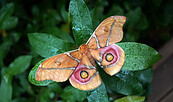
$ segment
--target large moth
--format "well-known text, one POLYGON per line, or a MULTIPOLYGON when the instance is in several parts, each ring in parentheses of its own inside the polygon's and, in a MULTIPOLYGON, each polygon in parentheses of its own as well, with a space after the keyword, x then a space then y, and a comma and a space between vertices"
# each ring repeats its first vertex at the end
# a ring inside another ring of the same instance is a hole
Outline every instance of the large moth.
POLYGON ((93 33, 89 39, 86 44, 82 44, 79 48, 79 49, 67 52, 57 55, 54 56, 47 59, 41 63, 36 72, 35 78, 37 81, 50 80, 61 82, 65 81, 69 79, 70 83, 76 88, 80 89, 81 90, 89 90, 97 88, 102 82, 98 71, 96 67, 96 63, 94 62, 97 62, 106 73, 112 76, 113 75, 120 71, 124 63, 125 59, 125 54, 122 48, 115 44, 116 43, 122 40, 123 36, 123 32, 122 28, 126 20, 126 17, 122 16, 111 16, 103 21, 96 29, 93 33))

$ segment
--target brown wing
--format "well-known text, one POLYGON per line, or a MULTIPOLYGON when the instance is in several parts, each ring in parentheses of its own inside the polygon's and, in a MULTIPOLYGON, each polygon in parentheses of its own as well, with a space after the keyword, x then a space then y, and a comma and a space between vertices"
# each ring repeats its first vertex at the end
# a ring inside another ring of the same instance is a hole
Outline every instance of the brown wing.
POLYGON ((111 45, 112 44, 116 43, 122 40, 123 36, 123 32, 122 28, 126 20, 126 17, 122 16, 112 16, 108 18, 103 21, 96 29, 90 38, 87 43, 89 46, 89 48, 96 49, 96 48, 100 48, 111 45))
POLYGON ((113 75, 119 72, 123 65, 125 61, 125 54, 122 48, 115 44, 111 45, 107 47, 102 48, 94 50, 91 50, 91 53, 94 59, 97 60, 98 64, 103 68, 106 73, 112 76, 113 75))
POLYGON ((61 54, 51 57, 47 59, 43 62, 42 63, 37 70, 35 78, 37 81, 50 80, 61 82, 66 81, 71 75, 74 71, 79 62, 79 61, 81 57, 81 56, 78 50, 74 51, 73 51, 61 54))
POLYGON ((91 56, 91 54, 89 55, 83 55, 83 57, 80 63, 79 64, 76 68, 73 74, 72 75, 69 79, 70 83, 76 88, 77 88, 81 90, 89 90, 97 88, 100 84, 101 86, 101 82, 102 82, 98 72, 96 68, 96 66, 94 60, 91 56))

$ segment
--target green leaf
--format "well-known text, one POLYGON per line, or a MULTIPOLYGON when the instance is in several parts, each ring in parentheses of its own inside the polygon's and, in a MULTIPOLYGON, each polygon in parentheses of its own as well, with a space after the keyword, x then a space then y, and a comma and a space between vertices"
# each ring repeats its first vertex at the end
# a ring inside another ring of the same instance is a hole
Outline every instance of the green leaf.
POLYGON ((0 18, 0 29, 2 29, 2 26, 4 25, 2 25, 4 21, 10 17, 14 10, 14 4, 12 3, 10 3, 6 5, 0 10, 0 15, 1 13, 0 18))
POLYGON ((92 21, 93 29, 96 29, 100 22, 99 22, 97 10, 95 9, 94 9, 90 12, 91 18, 92 16, 92 21))
POLYGON ((9 74, 14 75, 24 72, 29 66, 32 58, 32 56, 28 55, 24 55, 26 56, 21 56, 15 59, 9 66, 8 70, 9 74))
POLYGON ((62 5, 60 12, 63 19, 63 20, 67 22, 68 18, 68 12, 66 10, 65 5, 62 5))
POLYGON ((161 55, 155 50, 151 47, 147 46, 148 45, 132 42, 127 42, 123 43, 117 43, 117 45, 119 45, 125 52, 125 62, 123 66, 122 70, 131 70, 133 71, 138 70, 142 70, 147 68, 152 67, 152 65, 156 63, 157 61, 161 59, 161 55))
POLYGON ((18 18, 16 17, 10 17, 6 19, 5 18, 4 22, 3 22, 1 27, 0 28, 4 30, 8 30, 13 28, 17 25, 18 21, 18 18))
POLYGON ((64 91, 64 93, 60 96, 67 102, 74 102, 79 101, 80 102, 85 100, 86 98, 87 91, 86 93, 86 91, 82 91, 71 86, 69 86, 65 88, 64 91))
POLYGON ((49 90, 54 92, 58 94, 62 94, 64 90, 63 89, 62 87, 61 89, 60 83, 54 83, 49 85, 48 86, 49 90))
POLYGON ((35 80, 35 75, 38 68, 41 63, 45 60, 47 59, 44 59, 42 60, 33 67, 29 74, 28 79, 32 84, 39 86, 44 86, 48 85, 52 83, 54 83, 54 81, 50 80, 39 81, 35 80))
POLYGON ((142 82, 144 84, 150 84, 152 81, 153 73, 153 69, 151 68, 146 68, 148 69, 138 71, 134 71, 133 73, 136 77, 137 79, 138 77, 138 81, 139 79, 141 83, 142 82))
POLYGON ((39 101, 42 102, 50 102, 51 95, 51 91, 46 87, 44 89, 43 87, 39 95, 39 101))
POLYGON ((106 89, 104 84, 102 81, 102 84, 97 88, 93 90, 89 91, 88 92, 87 98, 88 102, 108 102, 108 98, 106 89))
POLYGON ((38 33, 30 33, 32 34, 28 34, 29 41, 36 53, 37 53, 41 56, 44 57, 48 57, 56 55, 60 53, 62 53, 66 51, 71 50, 72 44, 68 42, 65 41, 53 36, 48 34, 38 33))
POLYGON ((0 91, 1 99, 0 97, 0 102, 10 102, 12 98, 12 86, 11 82, 12 80, 12 76, 8 74, 7 69, 8 68, 2 68, 1 71, 1 80, 0 91))
POLYGON ((108 88, 112 89, 112 90, 124 95, 141 95, 146 91, 143 88, 142 84, 140 82, 133 74, 133 73, 128 72, 130 71, 121 71, 115 75, 114 76, 110 76, 104 72, 102 70, 101 72, 101 76, 103 81, 108 88))
POLYGON ((128 96, 121 98, 114 101, 115 102, 144 102, 145 98, 145 97, 131 96, 128 96))
POLYGON ((92 29, 92 22, 89 10, 88 10, 87 6, 83 0, 72 0, 70 1, 69 10, 70 16, 72 20, 72 28, 74 37, 77 44, 80 45, 84 40, 85 42, 85 39, 89 38, 89 37, 92 33, 93 32, 92 29))
POLYGON ((71 36, 69 36, 71 35, 66 32, 56 27, 47 27, 45 28, 44 28, 42 32, 45 33, 50 34, 59 38, 70 43, 74 43, 74 42, 71 36))
POLYGON ((144 94, 145 91, 141 83, 133 74, 128 71, 124 71, 126 70, 122 71, 121 71, 115 75, 118 79, 118 82, 116 83, 117 89, 115 90, 119 93, 126 95, 140 95, 144 94))
POLYGON ((152 92, 152 85, 151 84, 153 76, 153 69, 151 68, 149 68, 144 70, 138 71, 134 71, 132 72, 135 77, 138 78, 138 79, 142 84, 145 90, 146 90, 144 95, 147 96, 149 96, 152 92))

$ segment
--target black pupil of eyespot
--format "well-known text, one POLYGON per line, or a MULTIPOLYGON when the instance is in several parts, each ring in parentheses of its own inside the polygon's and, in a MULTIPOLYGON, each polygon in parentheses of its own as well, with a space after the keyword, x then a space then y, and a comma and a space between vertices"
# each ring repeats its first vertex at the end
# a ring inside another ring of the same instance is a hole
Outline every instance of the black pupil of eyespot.
POLYGON ((105 57, 106 61, 111 62, 114 58, 114 57, 111 53, 107 53, 105 57), (109 56, 113 57, 110 59, 108 59, 108 55, 109 56))

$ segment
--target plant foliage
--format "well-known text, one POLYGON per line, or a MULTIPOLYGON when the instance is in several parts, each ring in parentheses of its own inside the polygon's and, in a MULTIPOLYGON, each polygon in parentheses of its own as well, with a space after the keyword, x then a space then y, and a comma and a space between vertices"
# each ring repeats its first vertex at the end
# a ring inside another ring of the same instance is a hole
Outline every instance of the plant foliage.
POLYGON ((144 101, 151 92, 151 83, 153 72, 152 67, 161 57, 159 53, 154 49, 157 49, 165 42, 169 40, 172 36, 170 32, 173 26, 173 15, 170 13, 173 9, 173 2, 169 0, 166 2, 162 0, 140 1, 118 1, 96 0, 95 1, 89 0, 51 1, 47 0, 40 1, 20 0, 1 0, 0 3, 0 77, 0 96, 1 94, 0 102, 32 102, 36 101, 47 102, 54 102, 58 101, 61 102, 68 101, 73 102, 77 101, 100 102, 106 102, 113 101, 111 102, 138 101, 136 102, 144 101), (81 44, 85 43, 102 20, 113 15, 122 15, 128 17, 124 27, 124 36, 123 41, 117 44, 124 49, 126 59, 123 67, 121 71, 112 77, 108 75, 98 67, 102 81, 102 85, 93 90, 87 91, 82 91, 72 87, 69 82, 59 83, 50 80, 44 81, 35 81, 35 73, 41 62, 50 57, 58 54, 78 48, 81 44), (45 87, 38 87, 40 86, 47 86, 45 87))

